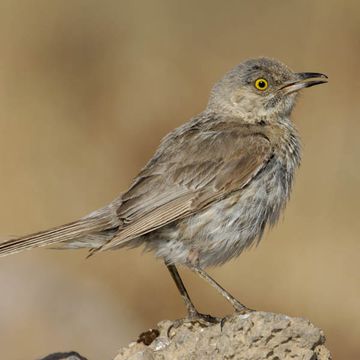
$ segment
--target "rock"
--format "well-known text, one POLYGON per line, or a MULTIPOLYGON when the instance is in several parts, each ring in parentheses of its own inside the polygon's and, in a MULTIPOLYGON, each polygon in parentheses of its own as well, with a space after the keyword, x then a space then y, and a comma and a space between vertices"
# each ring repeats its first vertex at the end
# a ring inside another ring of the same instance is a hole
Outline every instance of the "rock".
POLYGON ((59 352, 47 355, 45 358, 39 359, 42 360, 88 360, 82 356, 78 353, 74 351, 69 351, 71 352, 59 352))
POLYGON ((233 315, 225 319, 222 324, 207 324, 185 321, 180 324, 169 321, 163 321, 158 324, 157 328, 141 334, 138 340, 121 349, 119 353, 114 360, 156 360, 179 359, 184 360, 207 359, 215 360, 219 359, 258 360, 262 359, 277 360, 327 360, 331 359, 330 353, 324 345, 325 339, 323 332, 306 319, 300 318, 293 318, 280 314, 260 312, 255 312, 245 315, 233 315))

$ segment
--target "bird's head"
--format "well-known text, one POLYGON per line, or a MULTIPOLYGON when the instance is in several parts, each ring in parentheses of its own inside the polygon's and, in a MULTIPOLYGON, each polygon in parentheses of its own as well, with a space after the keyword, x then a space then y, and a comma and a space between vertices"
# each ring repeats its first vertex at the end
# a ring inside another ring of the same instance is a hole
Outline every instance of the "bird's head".
POLYGON ((248 122, 258 121, 261 117, 269 120, 279 117, 288 117, 293 109, 299 90, 308 87, 328 82, 325 74, 310 72, 296 73, 292 71, 284 64, 276 60, 268 58, 259 58, 257 59, 250 59, 240 64, 226 74, 214 87, 211 93, 209 102, 208 109, 216 111, 220 111, 226 114, 239 116, 248 122))

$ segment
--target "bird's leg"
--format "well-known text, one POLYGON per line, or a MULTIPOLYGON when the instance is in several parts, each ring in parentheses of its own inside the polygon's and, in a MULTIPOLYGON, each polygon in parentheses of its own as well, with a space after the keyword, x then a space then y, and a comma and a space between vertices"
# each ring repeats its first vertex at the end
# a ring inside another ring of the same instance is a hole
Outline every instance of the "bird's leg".
POLYGON ((179 274, 175 265, 171 264, 166 264, 167 267, 178 289, 187 309, 188 314, 189 318, 191 318, 198 313, 194 305, 191 300, 182 280, 179 274))
POLYGON ((182 280, 179 274, 175 265, 165 263, 176 285, 185 304, 187 309, 188 317, 191 320, 203 320, 207 322, 216 323, 220 320, 216 318, 209 315, 202 314, 197 311, 194 305, 191 300, 182 280))
POLYGON ((191 267, 192 271, 196 272, 201 278, 205 280, 219 292, 234 308, 236 312, 245 313, 251 311, 253 311, 241 303, 235 298, 212 278, 203 270, 199 267, 198 266, 195 266, 191 267))

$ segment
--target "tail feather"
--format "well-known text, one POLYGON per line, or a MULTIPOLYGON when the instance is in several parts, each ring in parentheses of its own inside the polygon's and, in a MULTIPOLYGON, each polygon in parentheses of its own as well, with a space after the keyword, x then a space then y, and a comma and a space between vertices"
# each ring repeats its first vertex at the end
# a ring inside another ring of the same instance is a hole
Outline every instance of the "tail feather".
POLYGON ((12 254, 37 247, 41 247, 73 240, 95 232, 102 231, 113 228, 114 224, 109 217, 87 217, 58 227, 21 237, 8 240, 0 244, 0 257, 12 254))

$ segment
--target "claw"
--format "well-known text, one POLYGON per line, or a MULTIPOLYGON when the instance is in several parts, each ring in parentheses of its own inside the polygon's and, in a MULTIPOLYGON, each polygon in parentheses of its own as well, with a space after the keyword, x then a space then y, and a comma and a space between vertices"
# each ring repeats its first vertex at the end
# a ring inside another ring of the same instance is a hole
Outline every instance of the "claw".
POLYGON ((246 308, 248 307, 242 305, 241 307, 237 308, 235 308, 235 313, 238 314, 242 315, 246 314, 257 311, 249 308, 246 308))
POLYGON ((196 312, 196 313, 189 314, 187 318, 175 320, 172 325, 168 328, 167 333, 167 335, 170 339, 170 332, 172 329, 176 329, 180 327, 182 325, 187 323, 192 324, 192 325, 197 323, 201 326, 206 327, 210 325, 211 324, 217 324, 221 323, 222 319, 223 318, 214 317, 210 315, 196 312))
MULTIPOLYGON (((257 310, 250 309, 246 307, 242 306, 244 307, 238 308, 240 309, 235 309, 235 314, 238 315, 244 315, 249 314, 256 311, 257 310)), ((221 331, 222 331, 225 324, 227 320, 231 318, 234 315, 228 315, 224 317, 223 317, 220 322, 220 327, 221 331)))

